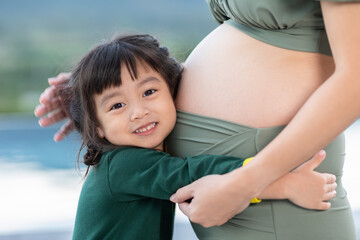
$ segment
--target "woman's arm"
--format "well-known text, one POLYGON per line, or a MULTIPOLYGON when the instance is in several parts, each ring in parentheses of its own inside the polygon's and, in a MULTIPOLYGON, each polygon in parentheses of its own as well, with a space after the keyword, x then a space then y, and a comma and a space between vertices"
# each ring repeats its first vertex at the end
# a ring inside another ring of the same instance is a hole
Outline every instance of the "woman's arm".
POLYGON ((182 203, 179 206, 192 221, 199 223, 206 227, 223 224, 237 213, 242 211, 247 207, 250 200, 261 192, 267 186, 312 156, 319 149, 323 148, 360 116, 360 68, 358 64, 360 57, 360 48, 358 44, 360 40, 360 3, 345 3, 321 2, 327 32, 336 65, 333 75, 322 84, 312 95, 298 112, 285 129, 247 165, 228 174, 221 176, 217 180, 205 177, 199 181, 179 190, 172 198, 173 201, 182 203), (189 198, 194 198, 190 204, 183 201, 189 198), (244 184, 245 179, 250 179, 250 183, 244 184))

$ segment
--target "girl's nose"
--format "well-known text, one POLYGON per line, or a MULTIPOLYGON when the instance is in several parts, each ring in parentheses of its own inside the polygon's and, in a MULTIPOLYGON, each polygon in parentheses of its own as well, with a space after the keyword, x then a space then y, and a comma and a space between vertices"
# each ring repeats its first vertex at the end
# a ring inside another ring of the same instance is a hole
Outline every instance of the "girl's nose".
POLYGON ((141 119, 145 117, 145 116, 150 114, 150 111, 146 107, 139 105, 138 105, 134 107, 130 118, 132 122, 133 121, 139 119, 141 119))

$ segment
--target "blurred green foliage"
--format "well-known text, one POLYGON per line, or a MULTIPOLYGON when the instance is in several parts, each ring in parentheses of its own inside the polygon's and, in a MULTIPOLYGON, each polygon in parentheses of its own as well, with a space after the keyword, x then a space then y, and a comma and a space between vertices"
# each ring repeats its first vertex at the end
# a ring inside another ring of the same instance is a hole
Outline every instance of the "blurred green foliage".
POLYGON ((0 0, 0 112, 13 112, 32 111, 37 104, 40 93, 48 86, 47 78, 56 75, 61 72, 70 71, 74 65, 89 49, 105 39, 109 39, 117 33, 147 33, 155 35, 163 45, 168 46, 172 55, 180 61, 184 61, 190 52, 202 38, 216 26, 216 22, 212 18, 205 1, 183 0, 134 0, 130 1, 120 0, 107 0, 103 1, 87 0, 72 1, 68 0, 59 1, 51 0, 0 0))

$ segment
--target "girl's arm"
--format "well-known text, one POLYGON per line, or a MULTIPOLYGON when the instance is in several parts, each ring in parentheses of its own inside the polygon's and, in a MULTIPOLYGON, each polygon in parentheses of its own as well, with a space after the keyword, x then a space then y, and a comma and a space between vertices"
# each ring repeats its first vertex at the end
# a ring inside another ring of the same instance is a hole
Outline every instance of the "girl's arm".
MULTIPOLYGON (((100 172, 108 173, 104 176, 107 180, 111 194, 119 201, 132 201, 150 197, 165 200, 169 199, 170 195, 180 187, 184 186, 206 175, 219 174, 227 173, 242 166, 244 162, 243 159, 231 156, 203 155, 181 158, 173 157, 166 153, 150 149, 130 147, 124 147, 105 153, 102 159, 102 165, 108 170, 100 172)), ((333 197, 332 193, 335 180, 335 176, 331 174, 318 173, 313 170, 322 162, 325 157, 324 150, 322 154, 317 154, 308 162, 291 173, 289 173, 271 185, 259 196, 265 199, 269 198, 274 199, 289 199, 301 207, 323 210, 329 208, 328 204, 323 202, 333 197), (309 183, 306 189, 298 189, 298 191, 293 191, 294 187, 301 183, 309 183)))
POLYGON ((167 153, 151 149, 132 147, 119 147, 119 148, 103 154, 101 162, 107 164, 108 180, 109 188, 118 201, 131 201, 151 197, 151 198, 168 200, 173 193, 179 188, 184 186, 204 176, 212 174, 222 174, 227 173, 242 166, 243 164, 243 159, 230 156, 202 155, 182 158, 174 157, 167 153))
MULTIPOLYGON (((211 155, 201 155, 183 158, 173 157, 166 153, 150 149, 130 147, 123 147, 106 153, 102 158, 102 163, 107 170, 106 176, 110 192, 119 201, 132 201, 150 197, 165 200, 169 199, 170 195, 180 187, 184 186, 206 175, 221 174, 227 173, 244 165, 244 160, 233 156, 211 155)), ((333 191, 336 186, 335 181, 335 175, 323 173, 318 173, 313 170, 325 159, 325 152, 322 151, 306 163, 269 186, 258 196, 265 199, 289 199, 301 207, 320 210, 324 210, 330 207, 329 203, 325 202, 333 197, 333 191), (307 183, 307 188, 294 190, 300 183, 307 183)))
POLYGON ((360 69, 358 65, 360 57, 360 3, 353 2, 347 3, 321 2, 325 24, 334 58, 336 67, 333 75, 322 84, 312 95, 298 112, 285 129, 247 165, 228 174, 221 176, 217 180, 204 178, 180 190, 171 198, 175 202, 179 202, 182 210, 191 220, 206 227, 223 224, 229 219, 246 208, 250 199, 258 195, 267 186, 300 164, 328 144, 360 116, 360 69), (183 201, 190 198, 194 198, 190 204, 183 201), (243 183, 250 179, 250 184, 243 183))

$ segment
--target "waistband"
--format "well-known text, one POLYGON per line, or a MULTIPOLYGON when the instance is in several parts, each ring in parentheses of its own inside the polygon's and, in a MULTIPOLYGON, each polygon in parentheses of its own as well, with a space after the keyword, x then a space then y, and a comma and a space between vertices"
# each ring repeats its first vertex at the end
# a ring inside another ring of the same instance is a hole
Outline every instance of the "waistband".
POLYGON ((276 135, 278 135, 285 126, 281 126, 262 128, 255 128, 220 119, 205 116, 178 110, 177 113, 177 123, 174 129, 167 139, 167 145, 170 153, 180 156, 206 154, 229 155, 239 156, 245 158, 253 156, 269 143, 276 135))

